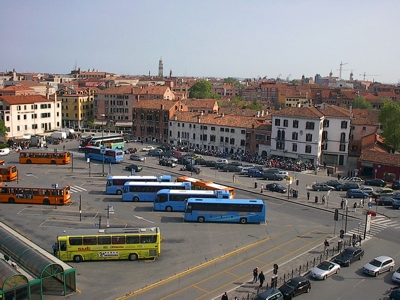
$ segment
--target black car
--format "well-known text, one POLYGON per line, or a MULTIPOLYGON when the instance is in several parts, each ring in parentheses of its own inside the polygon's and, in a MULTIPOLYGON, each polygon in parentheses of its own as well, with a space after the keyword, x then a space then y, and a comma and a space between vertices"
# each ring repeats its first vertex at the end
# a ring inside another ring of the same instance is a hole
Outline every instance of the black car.
POLYGON ((190 164, 186 164, 188 165, 185 165, 186 170, 197 174, 200 174, 201 170, 198 166, 190 164))
POLYGON ((376 204, 379 206, 391 206, 394 201, 394 199, 390 196, 384 196, 380 197, 376 199, 375 200, 376 204))
POLYGON ((242 163, 237 161, 235 161, 228 163, 231 165, 240 166, 244 165, 242 163))
POLYGON ((209 160, 205 162, 205 166, 208 167, 215 167, 216 163, 216 161, 209 160))
POLYGON ((279 176, 275 173, 269 172, 265 172, 267 173, 263 173, 263 179, 267 180, 282 181, 283 179, 283 177, 281 176, 279 176))
POLYGON ((348 182, 340 185, 337 185, 335 188, 335 190, 342 191, 346 191, 350 189, 359 189, 360 187, 358 183, 352 183, 348 182))
POLYGON ((282 193, 286 193, 287 191, 287 189, 281 185, 280 184, 272 183, 271 184, 267 184, 265 188, 266 190, 282 193))
POLYGON ((344 184, 338 180, 330 180, 325 183, 329 186, 330 186, 334 187, 336 190, 336 186, 344 184))
POLYGON ((126 165, 125 170, 130 171, 134 170, 136 172, 140 172, 142 170, 142 166, 134 165, 136 164, 132 164, 127 166, 126 165))
POLYGON ((218 169, 222 169, 228 164, 224 163, 216 163, 214 167, 214 168, 220 170, 218 169))
POLYGON ((366 185, 372 186, 385 187, 387 184, 384 180, 376 178, 374 179, 366 179, 364 183, 366 185))
POLYGON ((307 278, 299 276, 301 277, 295 277, 291 279, 282 285, 279 289, 283 295, 285 299, 290 299, 298 295, 305 293, 309 293, 311 289, 311 284, 310 282, 307 278))
POLYGON ((227 172, 240 172, 241 170, 238 166, 231 164, 226 164, 222 169, 222 171, 227 172))
POLYGON ((344 267, 348 267, 349 266, 354 262, 358 260, 361 260, 364 254, 364 250, 360 248, 356 247, 348 247, 342 252, 334 259, 334 262, 344 267))
POLYGON ((399 190, 400 188, 400 180, 395 180, 397 181, 393 181, 392 185, 392 189, 395 190, 399 190))
POLYGON ((202 158, 196 158, 194 163, 197 165, 206 165, 206 160, 202 158))
POLYGON ((164 159, 159 160, 159 164, 163 166, 174 167, 178 166, 177 165, 176 162, 172 161, 173 160, 166 158, 162 158, 164 159))

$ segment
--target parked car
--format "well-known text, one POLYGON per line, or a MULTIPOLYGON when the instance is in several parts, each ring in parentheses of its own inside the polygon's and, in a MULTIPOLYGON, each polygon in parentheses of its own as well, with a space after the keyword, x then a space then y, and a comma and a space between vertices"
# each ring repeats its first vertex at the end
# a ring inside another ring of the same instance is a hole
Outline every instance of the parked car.
POLYGON ((398 283, 400 283, 400 267, 396 270, 395 271, 392 276, 392 281, 398 283))
POLYGON ((228 164, 229 163, 227 159, 219 159, 215 162, 218 163, 228 164))
POLYGON ((351 182, 363 183, 364 181, 364 180, 358 177, 351 177, 347 180, 351 182))
POLYGON ((160 160, 159 159, 159 164, 163 166, 165 166, 172 167, 172 168, 177 166, 177 163, 169 159, 165 158, 164 158, 160 160))
POLYGON ((265 172, 272 173, 278 173, 280 170, 276 168, 268 168, 270 169, 266 169, 265 172))
POLYGON ((346 197, 349 198, 359 198, 364 199, 369 198, 369 195, 361 190, 359 189, 349 189, 346 194, 346 197))
POLYGON ((346 267, 350 266, 351 264, 352 263, 358 260, 361 260, 364 255, 364 250, 358 247, 348 247, 342 252, 337 256, 334 258, 334 262, 341 265, 341 266, 346 267))
POLYGON ((374 191, 372 187, 368 186, 364 186, 360 187, 360 190, 368 194, 369 195, 371 195, 373 191, 374 191))
POLYGON ((244 175, 248 175, 248 170, 254 168, 254 165, 249 165, 251 166, 245 165, 247 166, 239 166, 240 172, 240 174, 244 175))
POLYGON ((395 209, 400 209, 400 200, 397 200, 392 202, 392 207, 395 209))
POLYGON ((383 197, 376 198, 375 201, 376 205, 381 206, 392 206, 393 201, 394 203, 394 199, 393 199, 389 196, 381 196, 383 197))
POLYGON ((400 188, 400 180, 395 180, 397 181, 393 181, 392 185, 392 189, 395 190, 399 190, 400 188))
POLYGON ((258 294, 254 300, 284 300, 284 297, 280 290, 271 288, 273 289, 268 289, 268 290, 260 294, 258 294))
POLYGON ((140 150, 143 151, 148 151, 153 150, 156 148, 152 146, 147 146, 145 147, 144 147, 140 150))
POLYGON ((262 178, 263 176, 263 179, 267 180, 282 181, 284 178, 280 176, 279 176, 275 173, 268 172, 264 172, 262 178))
POLYGON ((382 196, 386 196, 391 195, 393 194, 393 190, 389 188, 380 188, 376 189, 373 193, 372 191, 372 197, 377 198, 381 197, 382 196))
POLYGON ((281 185, 276 183, 270 183, 272 184, 267 184, 265 188, 267 190, 275 192, 283 193, 287 193, 287 189, 281 185))
POLYGON ((137 148, 129 148, 124 151, 126 153, 124 154, 129 154, 136 153, 137 152, 137 148))
POLYGON ((359 187, 360 187, 358 183, 354 183, 346 182, 346 183, 339 185, 337 185, 335 189, 339 191, 346 191, 350 189, 359 189, 359 187))
POLYGON ((285 179, 289 177, 289 173, 286 171, 279 171, 275 174, 278 175, 279 177, 283 177, 281 178, 285 179))
POLYGON ((238 168, 238 166, 230 164, 225 165, 222 169, 222 171, 227 172, 240 172, 241 170, 242 169, 238 168))
POLYGON ((279 289, 282 293, 283 294, 285 299, 290 299, 298 295, 305 293, 309 293, 311 289, 311 284, 309 280, 307 278, 303 277, 294 277, 282 285, 279 289))
POLYGON ((336 186, 343 184, 343 183, 338 180, 330 180, 326 182, 325 183, 329 186, 331 186, 335 188, 336 190, 336 186))
POLYGON ((197 158, 199 159, 195 159, 195 164, 198 165, 206 165, 207 160, 206 162, 206 160, 202 158, 197 158))
POLYGON ((164 154, 163 152, 162 159, 167 159, 172 161, 176 163, 178 163, 178 158, 176 158, 172 156, 164 156, 164 154))
POLYGON ((248 176, 251 177, 263 177, 264 172, 261 170, 256 168, 252 168, 248 170, 248 176))
POLYGON ((312 185, 312 189, 315 191, 327 191, 332 190, 335 188, 332 186, 330 186, 324 183, 317 183, 312 185))
POLYGON ((218 169, 223 169, 227 164, 226 163, 216 162, 214 168, 220 170, 218 169))
POLYGON ((340 265, 334 262, 328 261, 323 261, 315 267, 310 271, 310 275, 315 279, 324 280, 328 277, 332 275, 337 274, 340 272, 340 265))
POLYGON ((237 161, 235 161, 228 163, 231 165, 240 166, 244 165, 242 163, 237 161))
POLYGON ((148 153, 149 156, 159 156, 164 152, 160 149, 152 149, 154 150, 150 150, 148 153))
POLYGON ((384 181, 384 180, 376 178, 374 179, 366 179, 364 182, 365 185, 373 186, 384 187, 388 184, 384 181))
POLYGON ((130 154, 130 160, 139 161, 144 162, 145 160, 145 156, 140 155, 136 154, 132 154, 131 156, 130 154))
POLYGON ((130 171, 135 170, 133 171, 138 172, 142 171, 143 168, 141 168, 143 167, 138 165, 132 164, 127 166, 126 165, 125 170, 130 171))
POLYGON ((395 265, 395 261, 390 257, 386 256, 379 256, 374 259, 367 264, 363 266, 363 272, 369 275, 377 276, 382 273, 389 271, 390 272, 394 269, 395 265))
POLYGON ((208 167, 215 167, 216 163, 216 161, 209 160, 205 162, 205 166, 208 167))
POLYGON ((389 296, 388 294, 388 299, 391 300, 400 300, 400 288, 398 287, 396 288, 395 288, 391 290, 389 296))
POLYGON ((185 169, 188 171, 198 174, 200 174, 201 170, 198 166, 190 164, 186 164, 188 165, 185 165, 185 169))

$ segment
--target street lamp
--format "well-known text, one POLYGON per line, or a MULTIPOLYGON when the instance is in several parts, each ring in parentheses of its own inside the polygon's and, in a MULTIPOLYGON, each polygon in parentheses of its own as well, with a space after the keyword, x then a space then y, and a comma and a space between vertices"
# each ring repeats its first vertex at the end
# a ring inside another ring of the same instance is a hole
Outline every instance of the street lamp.
POLYGON ((102 148, 101 146, 102 160, 102 176, 104 176, 104 154, 105 150, 104 143, 103 137, 104 139, 104 127, 103 125, 105 114, 100 114, 100 115, 102 118, 102 140, 101 144, 102 148))

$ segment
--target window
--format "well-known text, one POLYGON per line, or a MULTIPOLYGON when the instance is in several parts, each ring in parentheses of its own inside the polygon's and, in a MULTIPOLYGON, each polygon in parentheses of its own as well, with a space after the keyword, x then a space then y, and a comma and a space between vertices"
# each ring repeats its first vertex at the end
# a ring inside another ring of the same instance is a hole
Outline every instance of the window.
POLYGON ((345 121, 342 121, 341 123, 341 127, 342 129, 346 129, 347 127, 347 123, 349 122, 345 121))
POLYGON ((305 149, 305 153, 311 153, 311 145, 306 145, 305 149))
POLYGON ((325 127, 329 127, 329 120, 327 120, 325 119, 323 123, 324 128, 325 127))
POLYGON ((229 132, 229 128, 225 128, 225 132, 229 132))
POLYGON ((298 132, 293 132, 292 135, 292 140, 298 140, 298 132))
POLYGON ((327 131, 323 131, 322 134, 322 140, 325 141, 328 139, 328 132, 327 131))
POLYGON ((221 136, 220 139, 220 143, 223 143, 224 139, 225 138, 221 136))
POLYGON ((224 132, 224 128, 221 127, 220 130, 220 132, 224 132))
POLYGON ((276 126, 280 126, 280 119, 275 119, 275 124, 276 126))
POLYGON ((299 121, 297 120, 293 120, 293 126, 291 127, 296 128, 298 128, 299 124, 299 121))
POLYGON ((205 134, 203 134, 203 141, 207 141, 207 135, 205 134))
POLYGON ((229 141, 229 137, 225 137, 225 143, 228 143, 229 141))
POLYGON ((235 144, 235 139, 234 138, 230 138, 230 144, 233 145, 235 144))
POLYGON ((339 151, 344 151, 342 152, 346 151, 346 144, 342 143, 341 143, 339 147, 339 151))
POLYGON ((231 129, 230 131, 231 133, 235 133, 235 129, 231 129))
POLYGON ((211 131, 215 131, 215 127, 211 127, 211 131))
POLYGON ((307 135, 306 133, 306 141, 312 141, 312 134, 308 133, 307 135))
POLYGON ((313 122, 306 122, 306 129, 313 130, 314 130, 315 126, 315 123, 313 122))
POLYGON ((297 152, 297 144, 293 143, 292 146, 292 152, 297 152))
POLYGON ((283 125, 284 127, 288 127, 288 120, 286 119, 284 120, 283 121, 283 125))
POLYGON ((246 134, 245 130, 241 130, 241 134, 244 134, 242 135, 246 134))
POLYGON ((342 143, 346 141, 346 134, 345 133, 341 133, 340 139, 340 143, 341 141, 342 143))

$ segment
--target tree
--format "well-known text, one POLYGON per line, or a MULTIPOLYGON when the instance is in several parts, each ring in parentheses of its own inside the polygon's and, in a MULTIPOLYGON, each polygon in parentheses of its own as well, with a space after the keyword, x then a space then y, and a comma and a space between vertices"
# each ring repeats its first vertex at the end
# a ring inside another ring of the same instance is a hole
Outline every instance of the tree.
POLYGON ((8 131, 6 126, 5 125, 3 120, 0 120, 0 135, 3 139, 4 138, 7 132, 8 131))
POLYGON ((263 108, 262 104, 261 104, 256 100, 258 99, 254 99, 251 104, 249 104, 248 103, 247 108, 255 110, 262 110, 263 108))
POLYGON ((205 99, 208 98, 219 99, 220 97, 219 95, 211 92, 212 88, 212 84, 209 82, 205 80, 201 80, 193 85, 189 90, 189 98, 205 99))
POLYGON ((366 109, 372 109, 372 107, 371 103, 366 101, 366 100, 363 96, 359 96, 352 101, 352 106, 353 108, 366 109))
POLYGON ((231 77, 229 77, 224 79, 224 83, 228 84, 232 84, 234 86, 239 89, 243 88, 244 86, 245 85, 241 84, 239 80, 231 77))
POLYGON ((400 151, 400 125, 399 121, 400 111, 400 103, 395 103, 385 99, 383 108, 381 110, 379 117, 379 122, 381 123, 383 131, 382 134, 385 140, 384 143, 395 151, 400 151))

